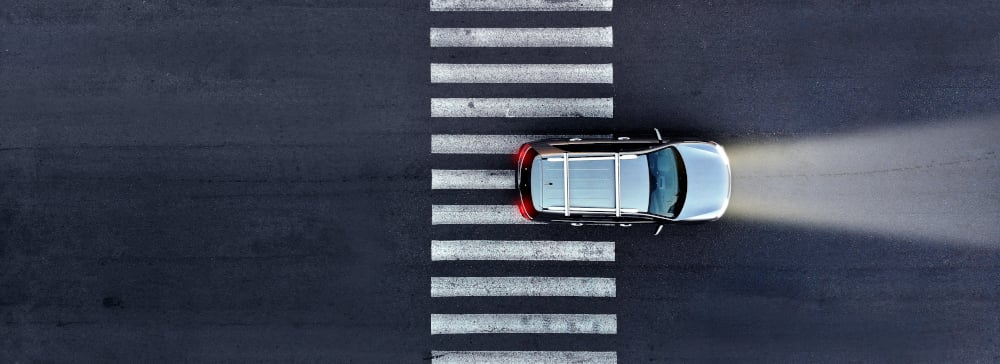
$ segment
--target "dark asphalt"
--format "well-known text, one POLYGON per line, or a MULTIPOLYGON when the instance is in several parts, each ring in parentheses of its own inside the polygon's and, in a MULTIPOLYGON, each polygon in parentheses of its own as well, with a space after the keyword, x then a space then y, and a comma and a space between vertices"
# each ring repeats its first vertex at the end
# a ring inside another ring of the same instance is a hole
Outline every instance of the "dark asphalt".
MULTIPOLYGON (((647 229, 480 226, 430 226, 431 203, 507 203, 510 193, 430 191, 430 168, 509 168, 504 159, 430 156, 430 133, 531 134, 660 130, 741 145, 842 135, 877 128, 900 129, 970 118, 1000 125, 1000 5, 994 1, 823 2, 617 1, 611 14, 430 14, 426 1, 353 0, 324 2, 290 1, 3 1, 0 14, 0 362, 420 362, 434 350, 617 350, 620 362, 995 362, 1000 360, 1000 239, 995 228, 986 230, 986 244, 734 217, 703 225, 671 227, 655 239, 647 229), (430 263, 429 240, 435 238, 615 240, 618 244, 615 263, 430 263), (429 120, 429 97, 615 97, 615 120, 429 120), (612 24, 614 49, 429 49, 429 26, 580 26, 612 24), (616 276, 618 298, 429 298, 431 275, 495 275, 616 276), (429 62, 581 63, 614 62, 615 85, 429 85, 429 62), (615 313, 619 335, 429 335, 430 313, 615 313)), ((999 218, 996 147, 960 171, 988 186, 984 214, 999 218)), ((955 170, 927 168, 921 178, 947 180, 955 170)), ((965 192, 942 189, 937 194, 944 202, 965 192)))

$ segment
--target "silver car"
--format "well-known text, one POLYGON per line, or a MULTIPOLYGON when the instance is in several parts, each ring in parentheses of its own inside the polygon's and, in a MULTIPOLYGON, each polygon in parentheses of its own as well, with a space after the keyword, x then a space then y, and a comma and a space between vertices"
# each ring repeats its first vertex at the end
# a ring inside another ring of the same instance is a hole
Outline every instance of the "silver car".
POLYGON ((720 218, 728 206, 731 188, 731 177, 729 160, 722 146, 710 141, 685 139, 665 140, 657 129, 654 136, 643 138, 620 137, 607 139, 547 139, 523 144, 518 152, 516 181, 520 195, 519 208, 522 215, 531 221, 569 223, 575 225, 612 225, 629 226, 636 224, 669 223, 713 221, 720 218))

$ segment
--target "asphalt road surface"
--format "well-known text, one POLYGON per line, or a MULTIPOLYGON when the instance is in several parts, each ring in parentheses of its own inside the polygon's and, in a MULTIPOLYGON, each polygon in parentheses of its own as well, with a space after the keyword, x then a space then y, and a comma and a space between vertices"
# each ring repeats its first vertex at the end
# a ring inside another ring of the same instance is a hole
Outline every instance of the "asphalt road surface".
POLYGON ((340 363, 473 362, 865 362, 1000 362, 1000 63, 1000 5, 995 1, 552 1, 530 0, 431 1, 7 1, 0 2, 0 362, 333 362, 340 363), (656 126, 665 134, 709 138, 726 146, 733 164, 733 195, 730 210, 719 222, 667 228, 654 238, 653 227, 571 227, 522 224, 512 207, 512 147, 531 136, 649 133, 656 126))

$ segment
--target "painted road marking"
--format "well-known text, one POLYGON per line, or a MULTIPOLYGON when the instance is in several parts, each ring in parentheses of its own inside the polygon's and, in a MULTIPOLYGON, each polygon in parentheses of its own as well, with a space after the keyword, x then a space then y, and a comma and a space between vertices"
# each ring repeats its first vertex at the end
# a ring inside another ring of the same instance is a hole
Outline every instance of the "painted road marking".
POLYGON ((617 334, 617 318, 615 314, 431 314, 431 335, 448 334, 617 334))
POLYGON ((439 64, 431 63, 431 83, 594 83, 609 84, 613 83, 613 64, 439 64))
POLYGON ((432 189, 515 189, 515 170, 440 170, 434 169, 432 172, 432 189))
POLYGON ((513 241, 491 240, 432 240, 431 245, 431 251, 432 261, 467 260, 474 260, 493 261, 497 260, 528 261, 615 261, 615 243, 602 241, 513 241))
POLYGON ((432 205, 432 225, 465 224, 531 224, 533 222, 522 217, 519 212, 517 206, 513 205, 432 205))
POLYGON ((492 296, 529 296, 540 297, 544 296, 561 297, 616 297, 616 283, 614 278, 582 277, 431 277, 431 297, 469 297, 492 296))
POLYGON ((607 27, 567 28, 430 28, 430 47, 613 47, 613 34, 612 27, 607 27))
POLYGON ((430 11, 612 11, 613 5, 613 0, 563 0, 559 1, 545 0, 431 0, 430 11))
POLYGON ((613 136, 609 134, 603 135, 476 135, 445 134, 441 135, 432 135, 431 146, 431 153, 438 154, 515 154, 521 145, 528 142, 544 139, 568 139, 573 138, 594 139, 605 138, 609 139, 613 136))
POLYGON ((486 364, 617 364, 616 352, 557 351, 432 351, 432 364, 465 364, 469 363, 486 364))
POLYGON ((535 118, 554 117, 576 117, 613 118, 613 98, 431 98, 431 117, 531 117, 535 118))

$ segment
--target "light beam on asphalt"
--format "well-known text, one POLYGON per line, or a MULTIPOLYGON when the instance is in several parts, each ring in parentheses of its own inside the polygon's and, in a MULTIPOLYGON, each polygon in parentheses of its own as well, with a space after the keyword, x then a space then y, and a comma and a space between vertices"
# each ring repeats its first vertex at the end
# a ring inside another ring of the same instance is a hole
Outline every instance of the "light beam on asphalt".
POLYGON ((982 117, 919 125, 902 124, 898 127, 843 134, 781 140, 751 145, 727 145, 733 176, 732 200, 726 217, 853 231, 932 242, 978 245, 1000 249, 1000 149, 1000 114, 982 117))

